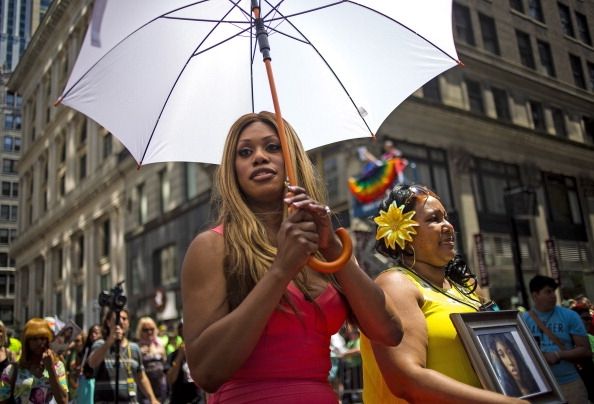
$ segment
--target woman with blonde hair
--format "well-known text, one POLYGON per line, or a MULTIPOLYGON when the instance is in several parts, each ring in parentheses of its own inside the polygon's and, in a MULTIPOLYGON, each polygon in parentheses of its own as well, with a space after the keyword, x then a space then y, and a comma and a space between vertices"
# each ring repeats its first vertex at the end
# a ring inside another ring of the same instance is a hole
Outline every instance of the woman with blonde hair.
POLYGON ((222 161, 215 178, 218 213, 217 226, 199 234, 189 246, 182 268, 182 287, 184 330, 187 358, 192 377, 197 384, 210 393, 209 404, 224 402, 280 402, 287 404, 299 402, 336 403, 337 398, 327 379, 330 366, 330 338, 349 317, 372 338, 391 345, 397 344, 402 336, 402 329, 395 313, 388 307, 383 293, 360 268, 353 258, 334 275, 318 273, 307 266, 308 259, 319 250, 321 259, 334 260, 341 254, 342 244, 332 232, 330 210, 325 204, 324 187, 292 127, 285 122, 288 148, 293 152, 298 186, 287 186, 283 156, 274 113, 262 112, 243 115, 231 127, 225 143, 222 161))
POLYGON ((64 364, 57 354, 50 349, 49 345, 54 336, 46 320, 39 318, 32 318, 26 324, 23 331, 23 348, 21 358, 17 364, 9 365, 0 376, 0 401, 6 401, 13 397, 16 403, 30 402, 43 394, 43 403, 67 403, 68 397, 68 387, 65 368, 64 364))
MULTIPOLYGON (((136 336, 141 353, 144 368, 153 390, 155 396, 159 401, 163 402, 168 395, 168 389, 165 372, 165 366, 167 357, 164 346, 158 336, 157 326, 154 320, 148 316, 144 316, 139 319, 136 331, 136 336)), ((141 402, 149 403, 151 401, 141 396, 141 402)))

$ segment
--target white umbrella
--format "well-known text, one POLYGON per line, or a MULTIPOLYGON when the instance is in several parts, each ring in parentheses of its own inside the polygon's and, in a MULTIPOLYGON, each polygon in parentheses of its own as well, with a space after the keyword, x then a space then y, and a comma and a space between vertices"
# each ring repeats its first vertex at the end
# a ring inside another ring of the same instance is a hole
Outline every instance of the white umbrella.
MULTIPOLYGON (((296 129, 305 148, 309 149, 343 140, 373 135, 392 110, 425 82, 458 63, 451 30, 451 0, 374 0, 352 1, 313 0, 280 0, 276 3, 254 0, 96 0, 92 20, 73 70, 59 102, 78 110, 101 124, 121 140, 139 164, 169 161, 220 162, 227 131, 237 117, 249 111, 275 110, 289 181, 295 185, 291 151, 287 150, 280 110, 296 129), (258 45, 267 67, 255 66, 258 45), (272 75, 271 54, 277 73, 276 78, 272 75)), ((346 247, 340 259, 329 264, 309 260, 310 267, 331 273, 350 258, 350 241, 345 230, 338 232, 346 247)))
MULTIPOLYGON (((257 54, 256 30, 251 12, 252 4, 247 0, 222 0, 200 1, 175 0, 96 0, 92 21, 60 101, 92 118, 119 138, 139 164, 169 161, 219 163, 226 134, 233 121, 248 111, 274 110, 266 74, 257 54)), ((277 4, 262 2, 261 15, 268 32, 277 88, 284 117, 292 123, 306 149, 348 139, 368 136, 375 132, 395 107, 426 82, 458 62, 451 31, 451 0, 377 0, 373 1, 279 0, 277 4)))

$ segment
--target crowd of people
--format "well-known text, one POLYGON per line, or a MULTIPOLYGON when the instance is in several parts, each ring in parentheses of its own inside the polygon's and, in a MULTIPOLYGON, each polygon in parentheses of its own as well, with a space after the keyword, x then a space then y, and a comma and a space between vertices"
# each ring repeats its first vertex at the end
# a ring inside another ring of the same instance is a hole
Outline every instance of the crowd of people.
MULTIPOLYGON (((497 309, 496 303, 486 300, 472 272, 456 252, 456 234, 440 197, 426 186, 398 184, 390 190, 374 216, 376 249, 390 264, 376 279, 371 279, 352 256, 337 270, 313 270, 309 260, 332 261, 343 255, 343 240, 334 232, 332 214, 326 203, 325 189, 293 128, 285 121, 279 123, 273 113, 263 112, 243 115, 231 126, 213 184, 218 217, 211 227, 197 235, 188 248, 182 267, 181 281, 183 313, 176 335, 163 340, 155 320, 149 317, 139 317, 134 337, 129 334, 131 320, 129 310, 108 310, 102 321, 74 338, 66 352, 56 353, 49 346, 55 334, 44 319, 30 318, 22 333, 22 352, 15 354, 4 329, 0 326, 0 402, 111 403, 115 401, 138 403, 242 403, 329 403, 359 401, 357 394, 344 394, 347 388, 361 394, 365 404, 445 402, 450 403, 528 403, 539 390, 524 368, 508 335, 484 334, 480 338, 503 385, 499 392, 484 389, 449 316, 453 313, 471 313, 497 309), (291 147, 299 185, 286 184, 287 170, 281 144, 291 147), (279 137, 284 124, 286 138, 279 137)), ((576 298, 570 309, 556 305, 556 281, 538 274, 529 284, 535 307, 521 315, 540 346, 568 404, 587 403, 581 369, 593 357, 586 330, 592 331, 592 304, 584 297, 576 298)))
POLYGON ((23 328, 20 339, 8 335, 6 327, 0 321, 0 402, 21 404, 72 403, 76 404, 111 403, 117 401, 123 403, 189 403, 196 404, 205 402, 203 393, 191 378, 185 355, 185 346, 183 340, 183 321, 179 321, 177 332, 172 333, 162 324, 159 329, 151 317, 142 317, 138 320, 135 336, 128 339, 130 320, 128 311, 124 309, 117 312, 107 311, 101 324, 94 324, 87 330, 71 336, 64 351, 56 351, 56 330, 46 318, 30 318, 23 328), (116 377, 116 359, 120 363, 116 377))

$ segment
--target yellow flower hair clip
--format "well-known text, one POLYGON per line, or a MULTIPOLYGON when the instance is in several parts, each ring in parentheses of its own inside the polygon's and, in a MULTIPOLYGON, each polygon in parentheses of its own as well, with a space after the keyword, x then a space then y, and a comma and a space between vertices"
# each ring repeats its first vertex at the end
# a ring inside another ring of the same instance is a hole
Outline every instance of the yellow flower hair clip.
POLYGON ((386 246, 395 249, 397 243, 401 249, 405 249, 405 241, 413 242, 412 235, 418 234, 414 228, 418 223, 412 219, 416 212, 414 210, 403 214, 404 205, 398 207, 394 201, 389 207, 387 212, 380 210, 380 216, 374 218, 375 222, 378 226, 376 234, 376 240, 384 239, 386 246))

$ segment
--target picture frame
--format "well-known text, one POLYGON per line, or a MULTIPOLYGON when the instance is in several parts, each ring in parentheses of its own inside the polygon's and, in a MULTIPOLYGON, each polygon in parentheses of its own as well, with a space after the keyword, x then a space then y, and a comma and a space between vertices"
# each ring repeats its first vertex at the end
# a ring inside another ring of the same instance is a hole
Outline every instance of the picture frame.
POLYGON ((503 311, 496 311, 450 314, 451 321, 455 327, 472 365, 483 387, 488 390, 515 397, 526 399, 533 403, 566 403, 561 391, 544 357, 530 332, 521 318, 521 314, 513 309, 503 311))

